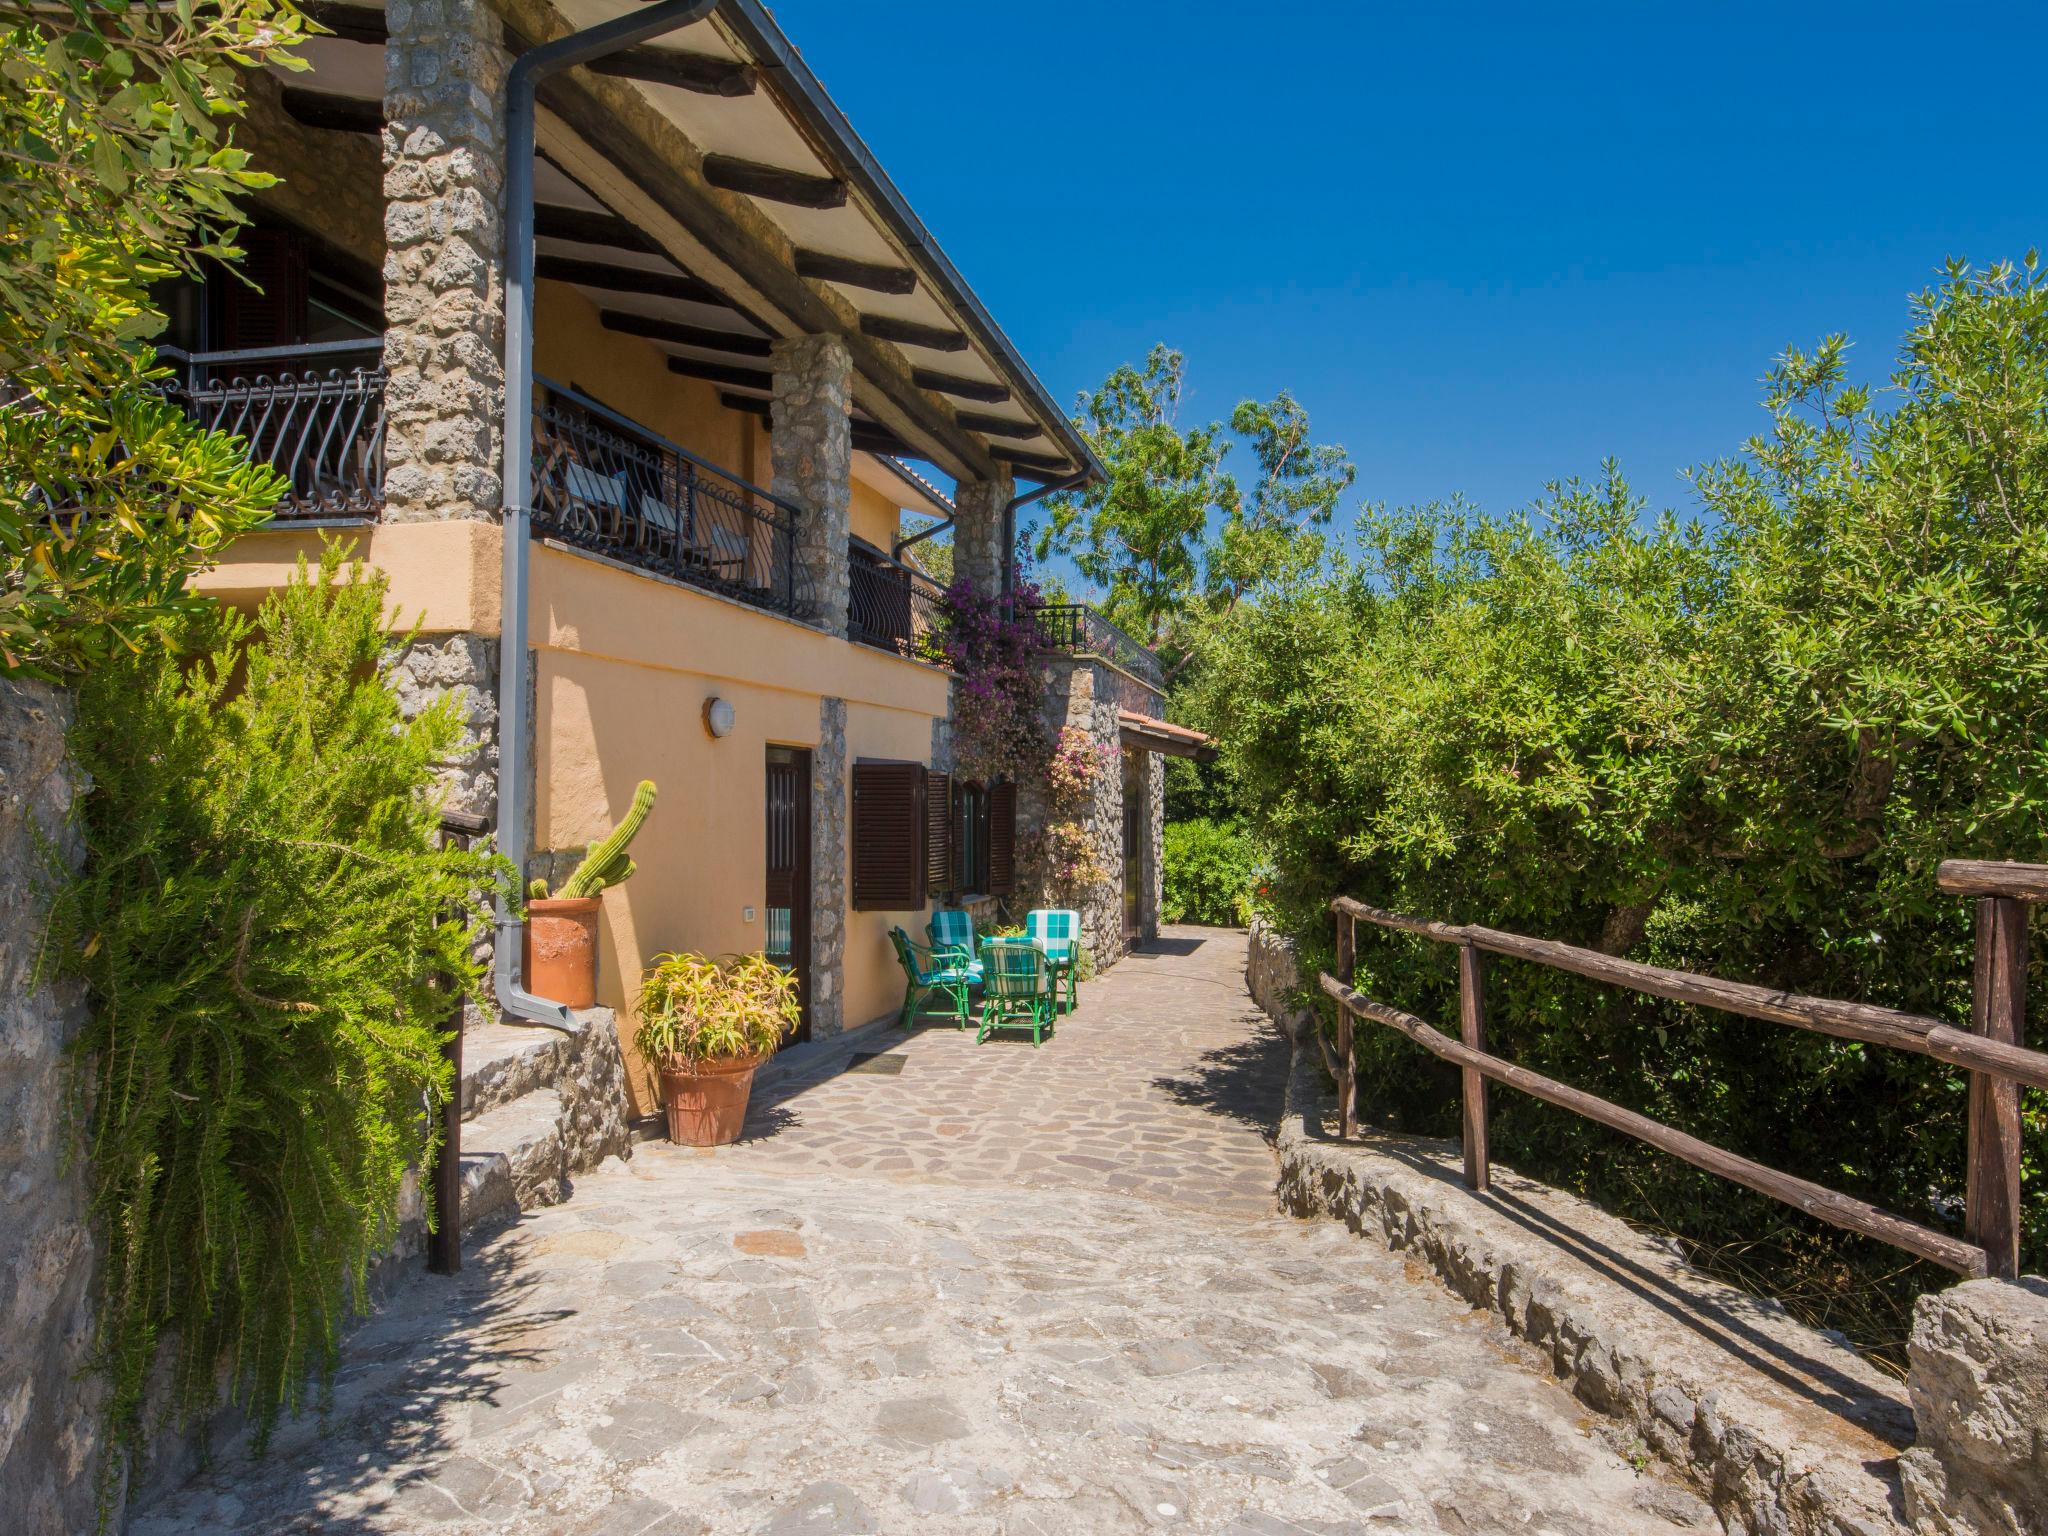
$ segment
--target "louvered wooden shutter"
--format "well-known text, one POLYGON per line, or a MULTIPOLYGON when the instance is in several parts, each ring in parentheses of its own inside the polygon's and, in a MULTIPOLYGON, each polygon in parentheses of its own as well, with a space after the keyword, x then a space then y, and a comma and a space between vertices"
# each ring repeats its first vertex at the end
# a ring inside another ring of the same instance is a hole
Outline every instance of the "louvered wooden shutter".
POLYGON ((852 769, 852 908, 863 911, 916 911, 924 905, 925 845, 924 768, 917 763, 857 762, 852 769))
POLYGON ((949 774, 928 770, 925 775, 926 845, 926 893, 952 891, 954 884, 952 826, 952 792, 949 774))
POLYGON ((307 273, 308 251, 305 239, 294 231, 251 227, 238 233, 237 242, 243 249, 239 278, 223 274, 214 288, 223 305, 219 345, 230 350, 297 345, 305 341, 308 319, 307 273))
POLYGON ((1013 782, 1004 781, 991 786, 988 792, 989 818, 988 853, 988 891, 990 895, 1005 896, 1013 893, 1016 881, 1016 790, 1013 782))

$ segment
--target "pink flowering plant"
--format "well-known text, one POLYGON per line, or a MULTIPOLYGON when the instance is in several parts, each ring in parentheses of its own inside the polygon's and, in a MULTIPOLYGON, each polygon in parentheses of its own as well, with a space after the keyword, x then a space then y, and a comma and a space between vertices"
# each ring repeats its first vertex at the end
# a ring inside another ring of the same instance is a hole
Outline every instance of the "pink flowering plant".
POLYGON ((1097 838, 1086 821, 1094 790, 1102 775, 1114 768, 1117 756, 1115 747, 1095 739, 1086 729, 1071 725, 1062 728, 1046 764, 1046 785, 1054 817, 1045 834, 1044 856, 1048 878, 1055 887, 1069 891, 1109 880, 1111 873, 1101 856, 1097 838))
POLYGON ((956 677, 953 741, 954 770, 962 779, 992 782, 1004 776, 1018 778, 1036 770, 1045 758, 1045 747, 1039 723, 1040 678, 1037 658, 1040 647, 1036 616, 1044 601, 1036 586, 1021 581, 1009 597, 979 593, 964 579, 950 586, 946 595, 948 620, 938 638, 939 652, 956 677))

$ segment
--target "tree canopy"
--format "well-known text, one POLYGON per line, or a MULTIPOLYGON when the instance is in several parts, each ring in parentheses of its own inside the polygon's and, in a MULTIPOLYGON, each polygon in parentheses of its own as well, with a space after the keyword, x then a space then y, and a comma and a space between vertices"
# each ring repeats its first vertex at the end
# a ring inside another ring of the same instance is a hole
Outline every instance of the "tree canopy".
POLYGON ((274 470, 251 466, 228 438, 200 431, 166 398, 149 341, 165 324, 150 291, 168 277, 237 258, 238 195, 271 183, 232 141, 240 72, 273 64, 294 68, 305 23, 295 10, 263 0, 222 0, 177 6, 70 1, 55 7, 0 0, 0 234, 0 458, 9 468, 0 481, 0 673, 58 676, 142 643, 155 624, 191 610, 188 577, 267 513, 283 486, 274 470))

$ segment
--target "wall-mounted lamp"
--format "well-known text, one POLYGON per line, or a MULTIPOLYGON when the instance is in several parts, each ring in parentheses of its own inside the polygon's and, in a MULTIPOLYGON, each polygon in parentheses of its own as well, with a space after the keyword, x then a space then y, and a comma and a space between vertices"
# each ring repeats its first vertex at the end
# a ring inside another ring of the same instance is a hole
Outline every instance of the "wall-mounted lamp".
POLYGON ((714 738, 723 738, 731 733, 736 723, 736 710, 730 701, 721 697, 713 697, 706 700, 703 707, 703 718, 706 731, 714 738))

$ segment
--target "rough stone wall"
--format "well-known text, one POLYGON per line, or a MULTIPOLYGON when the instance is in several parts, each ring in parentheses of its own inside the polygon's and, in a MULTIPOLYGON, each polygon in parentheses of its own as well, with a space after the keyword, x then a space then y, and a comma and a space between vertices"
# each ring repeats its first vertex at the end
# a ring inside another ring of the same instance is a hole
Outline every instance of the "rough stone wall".
POLYGON ((848 542, 850 526, 852 362, 846 343, 835 335, 782 338, 773 344, 772 492, 803 507, 808 515, 799 523, 794 551, 802 585, 808 586, 817 624, 836 637, 847 634, 850 595, 848 542))
POLYGON ((846 939, 847 869, 846 821, 848 798, 845 699, 828 697, 821 701, 819 743, 812 755, 813 774, 811 820, 812 844, 811 1030, 814 1040, 840 1033, 844 1027, 843 963, 846 939))
POLYGON ((1005 509, 1016 493, 1014 478, 1005 476, 989 481, 961 481, 955 492, 956 517, 953 540, 956 578, 969 580, 977 592, 992 593, 1000 588, 1007 555, 1003 539, 1005 509))
POLYGON ((1255 916, 1250 928, 1247 964, 1247 987, 1254 1002, 1287 1031, 1291 1038, 1307 1039, 1305 1031, 1313 1026, 1312 1011, 1298 1000, 1302 984, 1294 942, 1276 931, 1267 919, 1255 916))
POLYGON ((1918 1299, 1909 1347, 1909 1386, 1919 1443, 1900 1459, 1905 1506, 1922 1536, 2044 1536, 2048 1531, 2048 1281, 2031 1277, 2017 1285, 1988 1280, 1967 1282, 1918 1299))
POLYGON ((1140 755, 1143 764, 1144 812, 1141 824, 1141 854, 1142 866, 1139 890, 1141 932, 1148 939, 1157 937, 1163 909, 1163 879, 1166 772, 1166 761, 1160 754, 1147 752, 1140 755))
POLYGON ((383 142, 387 401, 386 521, 496 520, 502 508, 500 465, 503 392, 503 82, 510 60, 496 15, 475 0, 395 0, 389 5, 383 142))
POLYGON ((494 637, 459 633, 420 637, 385 661, 384 677, 397 696, 405 718, 414 718, 439 697, 453 696, 468 740, 462 754, 442 766, 440 775, 449 810, 488 816, 495 813, 499 743, 497 692, 497 643, 494 637))
POLYGON ((88 1017, 82 991, 70 982, 34 987, 32 978, 44 924, 49 873, 45 847, 74 869, 83 855, 81 840, 68 822, 75 792, 63 738, 73 716, 70 696, 43 685, 0 681, 0 1188, 5 1190, 7 1219, 0 1227, 0 1530, 34 1536, 92 1531, 102 1395, 98 1380, 85 1374, 93 1320, 91 1286, 97 1251, 88 1222, 82 1168, 67 1162, 65 1050, 88 1017))
POLYGON ((308 128, 285 112, 280 101, 284 82, 272 74, 251 72, 240 76, 246 105, 243 123, 237 130, 237 143, 253 151, 255 168, 278 175, 279 182, 258 194, 258 201, 376 270, 383 266, 385 248, 381 157, 377 143, 366 135, 308 128))

